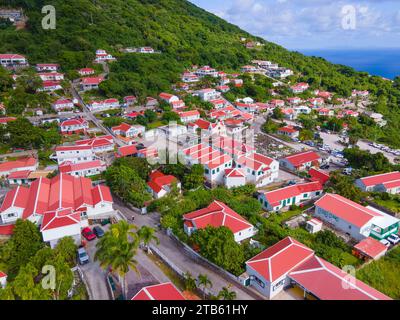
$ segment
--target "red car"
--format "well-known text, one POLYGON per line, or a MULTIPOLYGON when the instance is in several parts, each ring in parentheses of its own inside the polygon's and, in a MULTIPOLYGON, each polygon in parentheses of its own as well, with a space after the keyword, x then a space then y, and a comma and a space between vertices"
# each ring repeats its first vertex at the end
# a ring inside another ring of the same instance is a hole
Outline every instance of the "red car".
POLYGON ((87 227, 83 229, 82 232, 83 237, 87 239, 89 241, 93 240, 97 237, 96 236, 93 232, 89 227, 87 227))

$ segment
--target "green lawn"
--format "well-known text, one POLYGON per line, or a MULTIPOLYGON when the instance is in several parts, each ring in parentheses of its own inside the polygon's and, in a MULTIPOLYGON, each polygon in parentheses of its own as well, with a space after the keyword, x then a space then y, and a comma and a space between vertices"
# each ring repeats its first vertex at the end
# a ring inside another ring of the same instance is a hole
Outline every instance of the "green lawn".
POLYGON ((399 201, 395 199, 384 200, 377 198, 373 200, 375 201, 373 202, 377 203, 377 204, 387 208, 392 211, 398 213, 400 212, 400 201, 399 201))
POLYGON ((384 257, 367 265, 357 271, 356 276, 359 279, 378 290, 394 299, 400 300, 400 279, 399 275, 400 265, 400 246, 391 251, 384 257))
POLYGON ((160 127, 164 125, 164 123, 160 120, 153 122, 148 124, 147 127, 148 130, 154 129, 160 127))

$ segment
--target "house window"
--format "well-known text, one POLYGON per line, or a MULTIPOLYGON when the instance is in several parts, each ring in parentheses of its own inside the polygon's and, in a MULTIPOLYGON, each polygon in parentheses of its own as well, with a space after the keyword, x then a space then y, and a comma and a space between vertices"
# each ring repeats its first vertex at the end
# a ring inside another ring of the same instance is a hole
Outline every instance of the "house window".
POLYGON ((320 194, 319 190, 317 193, 316 191, 316 196, 319 196, 320 194))
POLYGON ((212 174, 215 174, 215 170, 212 170, 212 174))
POLYGON ((309 195, 305 194, 304 193, 303 198, 307 198, 308 196, 309 195))
POLYGON ((207 169, 205 169, 205 173, 208 174, 209 174, 209 170, 207 169))

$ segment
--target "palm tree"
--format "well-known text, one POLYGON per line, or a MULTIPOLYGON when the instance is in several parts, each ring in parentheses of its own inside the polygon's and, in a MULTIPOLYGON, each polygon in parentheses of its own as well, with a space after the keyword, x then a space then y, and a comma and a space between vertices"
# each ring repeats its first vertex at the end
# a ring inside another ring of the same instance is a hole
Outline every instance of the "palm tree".
POLYGON ((120 281, 123 293, 125 297, 127 293, 125 279, 126 275, 129 271, 131 269, 138 273, 137 262, 134 258, 137 252, 139 244, 139 238, 137 234, 131 230, 134 228, 125 221, 120 221, 118 224, 112 225, 109 231, 105 233, 104 237, 96 244, 97 251, 94 259, 99 261, 102 268, 106 270, 110 268, 119 275, 120 281))
POLYGON ((196 281, 193 277, 190 272, 186 272, 184 275, 185 281, 185 290, 190 291, 192 291, 191 292, 195 290, 197 286, 196 285, 196 281))
POLYGON ((237 295, 236 292, 228 290, 231 288, 231 285, 228 285, 228 287, 223 287, 221 291, 217 294, 218 299, 227 300, 235 300, 237 295))
POLYGON ((157 243, 155 244, 159 244, 160 241, 159 240, 155 235, 155 229, 147 226, 143 226, 138 230, 137 235, 139 236, 139 240, 145 245, 147 251, 149 252, 150 251, 149 244, 153 241, 157 243))
POLYGON ((200 274, 197 279, 198 283, 199 286, 203 287, 203 298, 205 301, 206 297, 205 289, 209 287, 210 289, 213 285, 211 281, 206 274, 200 274))

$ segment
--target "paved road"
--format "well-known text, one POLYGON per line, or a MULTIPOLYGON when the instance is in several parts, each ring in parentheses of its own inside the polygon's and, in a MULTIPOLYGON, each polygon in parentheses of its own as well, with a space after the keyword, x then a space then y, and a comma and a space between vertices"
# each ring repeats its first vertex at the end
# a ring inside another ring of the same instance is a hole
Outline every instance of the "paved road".
MULTIPOLYGON (((195 278, 200 274, 207 274, 212 282, 213 286, 212 290, 215 295, 224 287, 231 283, 233 289, 237 294, 237 299, 242 300, 253 300, 256 298, 261 299, 263 298, 256 293, 252 295, 249 294, 233 281, 228 281, 214 271, 200 264, 182 250, 182 248, 172 239, 162 231, 157 231, 156 234, 160 241, 158 248, 165 256, 184 272, 190 272, 195 278)), ((118 209, 127 219, 132 221, 132 217, 136 218, 132 222, 139 227, 146 225, 156 228, 159 223, 159 214, 153 213, 146 215, 141 215, 122 204, 120 201, 116 200, 114 204, 115 209, 118 209)), ((137 258, 140 263, 143 263, 139 255, 137 258)))

